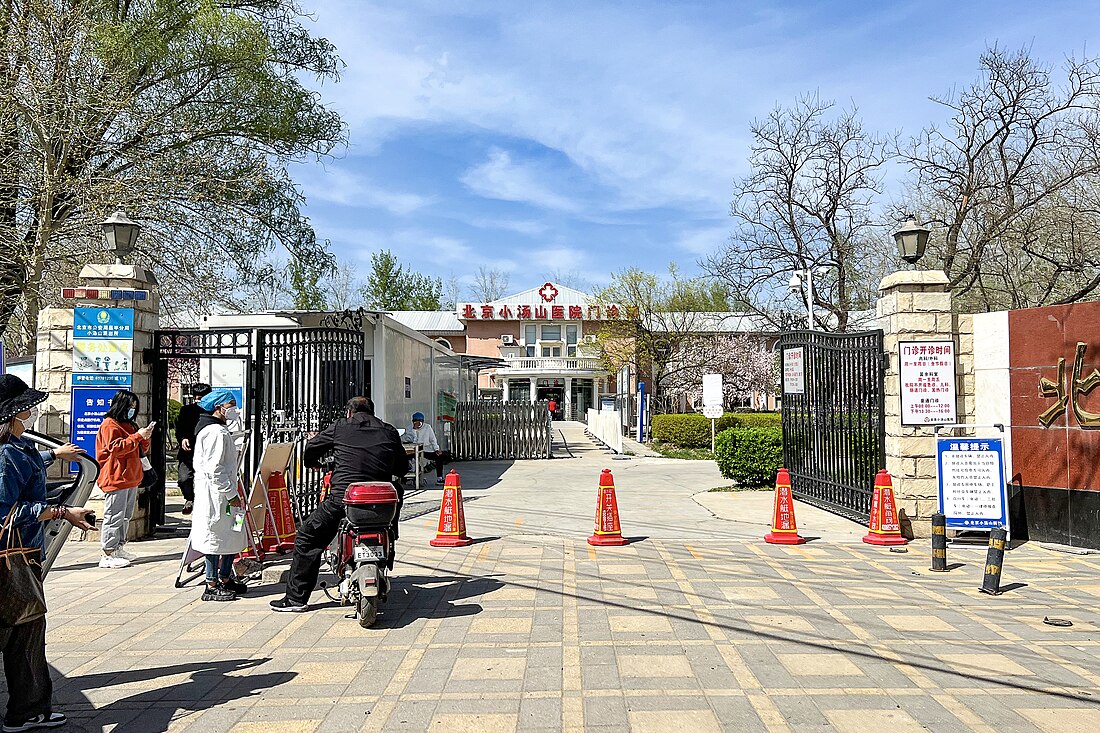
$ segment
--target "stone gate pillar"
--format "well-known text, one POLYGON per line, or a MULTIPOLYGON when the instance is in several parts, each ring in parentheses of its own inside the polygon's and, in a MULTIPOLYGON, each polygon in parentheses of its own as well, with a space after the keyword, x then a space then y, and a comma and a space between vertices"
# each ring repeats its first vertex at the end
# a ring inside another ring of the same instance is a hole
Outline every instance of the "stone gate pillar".
MULTIPOLYGON (((50 394, 42 409, 43 414, 37 428, 55 439, 70 441, 72 415, 71 392, 73 307, 132 307, 134 311, 134 337, 132 358, 133 390, 140 398, 141 406, 138 422, 144 426, 151 418, 152 389, 166 389, 166 385, 152 385, 152 366, 144 363, 141 352, 152 345, 153 333, 159 326, 159 298, 156 293, 157 281, 152 273, 138 266, 123 264, 89 264, 81 270, 77 287, 150 291, 147 300, 73 299, 67 307, 43 309, 39 315, 36 354, 35 383, 37 388, 50 394)), ((131 523, 129 533, 131 539, 152 536, 156 525, 149 513, 150 501, 147 495, 140 500, 131 523)), ((103 508, 94 500, 87 504, 101 517, 103 508)), ((54 466, 53 471, 61 471, 64 467, 54 466)), ((157 426, 161 431, 169 426, 157 426)))
POLYGON ((941 271, 898 271, 881 280, 878 315, 884 331, 884 348, 888 356, 888 365, 885 376, 885 399, 886 469, 891 473, 903 532, 907 537, 925 537, 930 535, 930 518, 937 508, 935 426, 901 426, 899 359, 898 341, 910 340, 954 340, 954 322, 947 275, 941 271))

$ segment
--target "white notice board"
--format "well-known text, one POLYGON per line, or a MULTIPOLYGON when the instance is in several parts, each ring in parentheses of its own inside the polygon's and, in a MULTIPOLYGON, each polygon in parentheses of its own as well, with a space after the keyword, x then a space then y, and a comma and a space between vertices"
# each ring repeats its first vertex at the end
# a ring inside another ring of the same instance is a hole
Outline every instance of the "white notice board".
POLYGON ((1003 442, 1002 438, 950 437, 937 437, 938 486, 941 512, 945 515, 947 527, 956 529, 987 530, 999 527, 1009 528, 1007 505, 1007 491, 1003 461, 1003 442))
POLYGON ((954 424, 956 420, 956 363, 954 342, 950 340, 940 341, 909 341, 899 342, 899 361, 901 416, 901 425, 937 425, 954 424))
POLYGON ((723 390, 723 378, 721 374, 704 374, 702 378, 703 398, 703 405, 707 407, 712 406, 720 407, 724 405, 723 390))
POLYGON ((805 351, 803 346, 783 349, 783 393, 788 394, 805 394, 805 351))

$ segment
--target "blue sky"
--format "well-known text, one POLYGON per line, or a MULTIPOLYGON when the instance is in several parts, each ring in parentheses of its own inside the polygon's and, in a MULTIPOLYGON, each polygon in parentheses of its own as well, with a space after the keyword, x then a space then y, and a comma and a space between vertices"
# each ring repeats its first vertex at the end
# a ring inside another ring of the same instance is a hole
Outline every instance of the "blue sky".
POLYGON ((721 245, 730 229, 728 210, 734 178, 745 174, 751 120, 809 91, 859 110, 868 129, 914 133, 945 114, 927 98, 975 80, 979 55, 988 44, 1031 48, 1036 58, 1056 66, 1068 55, 1094 51, 1090 36, 1100 21, 1100 3, 1092 2, 782 2, 449 2, 445 0, 305 0, 316 20, 311 29, 334 42, 347 65, 340 82, 319 88, 326 103, 341 113, 348 125, 349 146, 334 160, 294 167, 293 174, 307 196, 307 211, 320 237, 329 239, 340 260, 363 268, 373 252, 386 248, 419 271, 468 284, 479 266, 508 271, 512 292, 539 285, 552 272, 577 272, 596 285, 628 264, 660 272, 672 261, 692 273, 698 260, 721 245))

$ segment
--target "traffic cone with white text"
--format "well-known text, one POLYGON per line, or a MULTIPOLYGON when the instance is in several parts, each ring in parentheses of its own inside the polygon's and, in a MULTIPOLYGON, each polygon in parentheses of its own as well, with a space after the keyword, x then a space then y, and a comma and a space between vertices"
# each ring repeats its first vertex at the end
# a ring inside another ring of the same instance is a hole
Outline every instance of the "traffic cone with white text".
POLYGON ((806 539, 798 534, 792 495, 790 475, 786 468, 780 468, 777 474, 772 529, 764 536, 764 540, 771 544, 781 544, 792 545, 805 543, 806 539))
POLYGON ((882 469, 877 472, 873 493, 869 521, 869 533, 862 538, 864 543, 880 546, 895 546, 904 545, 908 542, 901 534, 891 476, 886 470, 882 469))
POLYGON ((453 468, 446 477, 436 538, 430 540, 429 545, 436 547, 459 547, 469 545, 472 541, 466 534, 463 504, 461 493, 460 476, 453 468))
POLYGON ((622 537, 613 477, 610 469, 603 469, 599 479, 599 483, 594 532, 587 540, 589 545, 598 546, 619 546, 628 544, 627 540, 622 537))

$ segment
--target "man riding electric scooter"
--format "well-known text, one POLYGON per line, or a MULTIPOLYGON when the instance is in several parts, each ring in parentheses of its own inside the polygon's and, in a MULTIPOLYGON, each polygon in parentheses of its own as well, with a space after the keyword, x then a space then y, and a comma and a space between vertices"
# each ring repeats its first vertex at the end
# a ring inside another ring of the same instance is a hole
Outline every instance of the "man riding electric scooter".
MULTIPOLYGON (((322 458, 331 451, 335 456, 329 493, 313 512, 298 527, 291 567, 284 597, 270 603, 271 609, 281 612, 303 612, 307 610, 309 598, 317 582, 324 551, 336 536, 345 517, 344 494, 351 483, 371 481, 393 481, 394 476, 401 477, 409 470, 409 461, 396 429, 374 415, 374 405, 370 398, 358 396, 348 401, 345 419, 338 420, 307 442, 303 461, 307 467, 320 468, 322 458)), ((399 510, 391 526, 393 540, 397 539, 399 510)), ((403 496, 403 486, 394 483, 399 496, 403 496)), ((388 563, 391 570, 395 553, 391 551, 388 563)))

